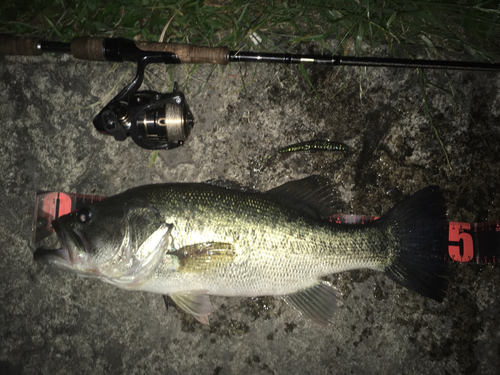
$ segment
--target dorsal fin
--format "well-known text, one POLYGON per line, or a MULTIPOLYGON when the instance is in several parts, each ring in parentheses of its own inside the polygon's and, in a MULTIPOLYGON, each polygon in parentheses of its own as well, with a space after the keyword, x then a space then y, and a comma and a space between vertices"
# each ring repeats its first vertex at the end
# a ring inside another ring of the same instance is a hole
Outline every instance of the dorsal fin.
POLYGON ((343 211, 343 202, 329 184, 329 180, 318 175, 314 175, 303 179, 288 182, 265 193, 283 199, 290 201, 298 208, 304 211, 312 212, 320 217, 328 217, 343 211))

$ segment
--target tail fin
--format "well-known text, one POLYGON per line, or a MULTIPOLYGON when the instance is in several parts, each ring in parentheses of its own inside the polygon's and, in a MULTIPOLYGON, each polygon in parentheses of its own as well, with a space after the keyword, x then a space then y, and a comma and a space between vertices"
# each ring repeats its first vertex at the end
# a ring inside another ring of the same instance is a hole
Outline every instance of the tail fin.
POLYGON ((445 259, 446 255, 446 243, 447 237, 444 199, 441 192, 437 186, 430 186, 421 190, 395 206, 378 220, 388 231, 393 247, 388 249, 393 257, 393 261, 385 270, 385 274, 394 281, 426 297, 442 302, 447 290, 448 263, 445 259))

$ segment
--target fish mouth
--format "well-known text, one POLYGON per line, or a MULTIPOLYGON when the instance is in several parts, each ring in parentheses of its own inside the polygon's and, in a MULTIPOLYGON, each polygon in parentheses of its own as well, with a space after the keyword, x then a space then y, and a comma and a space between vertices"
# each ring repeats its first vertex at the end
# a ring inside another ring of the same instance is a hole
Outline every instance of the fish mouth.
POLYGON ((73 255, 75 253, 86 250, 86 242, 78 232, 74 231, 70 231, 62 230, 57 220, 52 222, 52 226, 58 237, 61 247, 57 249, 50 249, 40 248, 36 249, 33 255, 35 260, 35 261, 59 268, 75 271, 76 262, 73 255))
POLYGON ((69 253, 65 248, 55 249, 49 249, 39 248, 35 250, 33 255, 35 261, 53 266, 62 267, 66 268, 72 264, 69 258, 69 253))

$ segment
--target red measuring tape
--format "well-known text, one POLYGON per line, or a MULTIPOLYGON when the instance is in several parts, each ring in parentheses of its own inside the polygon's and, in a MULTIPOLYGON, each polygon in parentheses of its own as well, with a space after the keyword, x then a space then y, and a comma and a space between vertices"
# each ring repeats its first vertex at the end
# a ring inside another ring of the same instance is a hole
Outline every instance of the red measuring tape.
MULTIPOLYGON (((477 223, 455 222, 448 222, 449 233, 448 238, 448 260, 452 261, 482 264, 487 263, 500 263, 500 221, 477 223)), ((33 224, 32 245, 36 248, 36 243, 51 235, 54 231, 51 225, 52 221, 85 205, 100 201, 106 198, 102 196, 56 192, 46 192, 36 194, 34 220, 33 224)), ((330 221, 339 224, 365 224, 378 219, 380 217, 373 216, 338 214, 330 217, 330 221)))
POLYGON ((52 226, 52 221, 81 207, 96 202, 103 200, 105 197, 95 195, 91 195, 57 192, 41 192, 36 194, 35 201, 35 208, 34 219, 32 229, 32 246, 36 248, 35 244, 54 233, 52 226))

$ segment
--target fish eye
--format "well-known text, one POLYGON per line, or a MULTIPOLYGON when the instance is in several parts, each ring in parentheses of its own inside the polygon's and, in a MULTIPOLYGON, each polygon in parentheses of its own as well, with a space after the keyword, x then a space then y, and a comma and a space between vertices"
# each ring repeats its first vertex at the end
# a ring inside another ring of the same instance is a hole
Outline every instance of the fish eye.
POLYGON ((80 223, 84 224, 88 223, 91 219, 92 215, 92 213, 89 208, 85 208, 82 208, 77 211, 77 219, 80 223))

